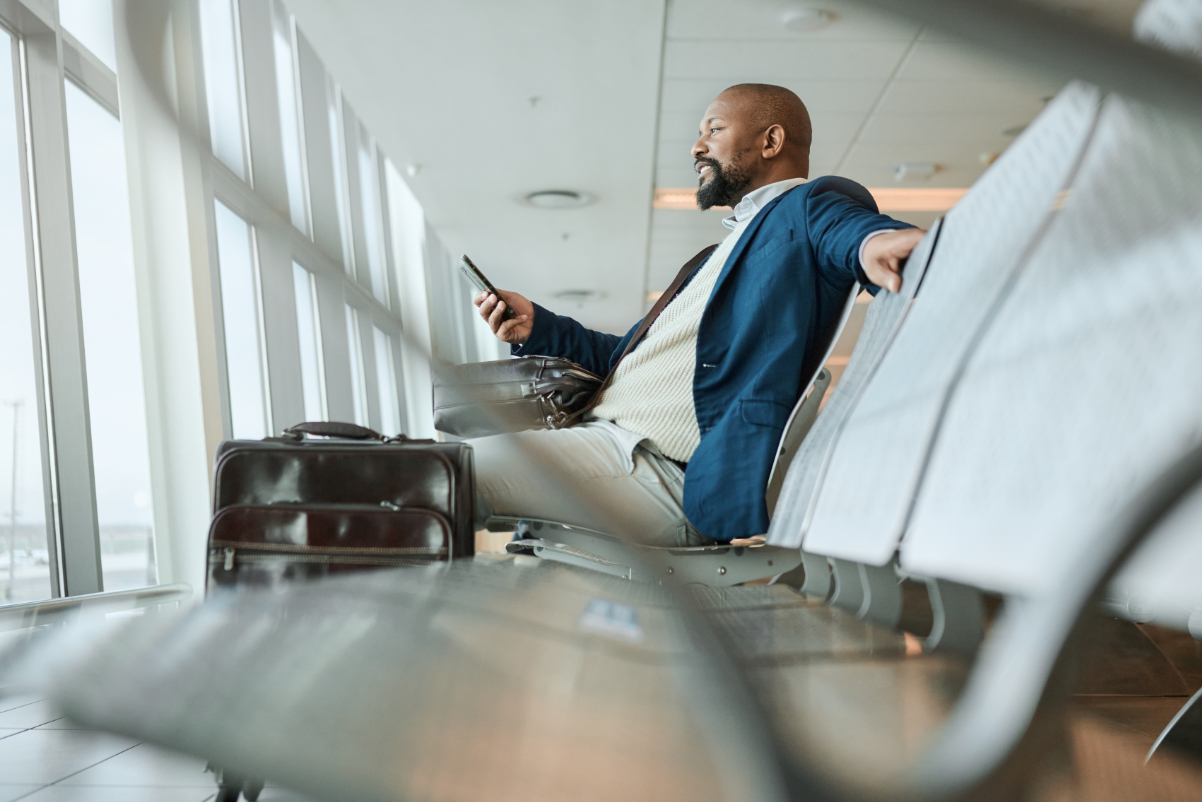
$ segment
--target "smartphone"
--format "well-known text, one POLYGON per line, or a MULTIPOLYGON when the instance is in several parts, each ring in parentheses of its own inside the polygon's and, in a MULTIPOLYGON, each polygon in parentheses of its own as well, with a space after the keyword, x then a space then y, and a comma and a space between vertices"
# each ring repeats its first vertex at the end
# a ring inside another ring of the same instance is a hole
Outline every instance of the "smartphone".
MULTIPOLYGON (((495 295, 499 300, 502 296, 496 288, 476 266, 467 255, 462 255, 460 267, 462 272, 477 288, 481 292, 495 295)), ((507 321, 512 319, 517 315, 507 303, 502 315, 502 320, 507 321)))

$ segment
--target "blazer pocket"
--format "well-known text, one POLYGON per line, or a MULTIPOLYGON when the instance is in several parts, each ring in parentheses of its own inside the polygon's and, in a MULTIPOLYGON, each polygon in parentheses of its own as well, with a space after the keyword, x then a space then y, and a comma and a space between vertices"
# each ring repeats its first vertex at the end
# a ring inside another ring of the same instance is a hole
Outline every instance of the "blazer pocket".
POLYGON ((766 400, 745 399, 740 402, 740 413, 743 420, 748 423, 755 425, 777 428, 784 428, 792 408, 780 403, 766 400))

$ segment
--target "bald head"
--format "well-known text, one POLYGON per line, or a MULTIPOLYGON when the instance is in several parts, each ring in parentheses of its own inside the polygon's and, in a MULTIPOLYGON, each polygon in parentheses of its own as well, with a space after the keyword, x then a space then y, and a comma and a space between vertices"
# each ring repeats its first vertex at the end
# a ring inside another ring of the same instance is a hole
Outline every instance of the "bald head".
POLYGON ((731 86, 718 96, 729 98, 738 110, 755 129, 764 130, 775 124, 781 126, 788 142, 808 153, 812 142, 812 127, 808 111, 802 100, 792 91, 784 87, 766 84, 747 83, 731 86))
POLYGON ((733 206, 749 192, 766 185, 787 179, 808 177, 810 148, 812 133, 808 111, 798 96, 784 87, 762 84, 740 84, 723 91, 707 108, 700 124, 700 137, 691 149, 699 179, 698 204, 703 210, 715 206, 733 206))

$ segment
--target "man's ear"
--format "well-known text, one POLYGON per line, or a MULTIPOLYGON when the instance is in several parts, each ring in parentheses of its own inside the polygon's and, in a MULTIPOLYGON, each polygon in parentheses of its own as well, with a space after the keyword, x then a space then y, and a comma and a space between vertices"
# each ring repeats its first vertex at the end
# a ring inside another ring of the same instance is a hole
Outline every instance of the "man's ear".
POLYGON ((786 135, 783 127, 778 124, 774 124, 765 129, 762 151, 762 157, 766 159, 771 159, 778 155, 783 150, 786 139, 786 135))

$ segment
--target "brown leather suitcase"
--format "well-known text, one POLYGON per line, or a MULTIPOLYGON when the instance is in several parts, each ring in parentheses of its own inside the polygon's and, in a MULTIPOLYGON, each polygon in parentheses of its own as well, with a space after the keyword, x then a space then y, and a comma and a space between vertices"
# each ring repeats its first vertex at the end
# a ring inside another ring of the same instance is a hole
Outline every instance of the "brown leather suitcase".
POLYGON ((342 423, 305 423, 288 430, 285 437, 254 441, 227 441, 218 449, 215 472, 214 515, 209 534, 208 590, 234 585, 268 585, 350 571, 400 565, 418 565, 464 557, 474 553, 474 470, 470 445, 383 437, 367 428, 342 423), (304 435, 319 435, 330 439, 309 439, 304 435))

